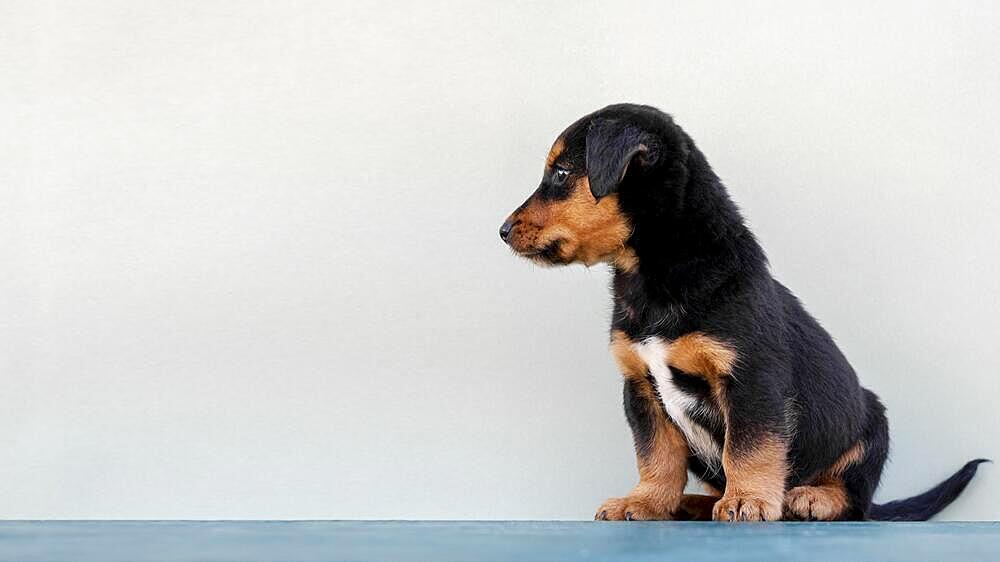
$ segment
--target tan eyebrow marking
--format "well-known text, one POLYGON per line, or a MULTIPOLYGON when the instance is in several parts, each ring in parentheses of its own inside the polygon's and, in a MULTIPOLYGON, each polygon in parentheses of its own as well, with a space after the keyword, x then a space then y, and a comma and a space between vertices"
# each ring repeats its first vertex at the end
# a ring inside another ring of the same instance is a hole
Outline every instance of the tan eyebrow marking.
POLYGON ((564 140, 561 136, 555 142, 551 148, 546 160, 546 167, 551 168, 556 160, 561 154, 565 148, 565 144, 564 140))

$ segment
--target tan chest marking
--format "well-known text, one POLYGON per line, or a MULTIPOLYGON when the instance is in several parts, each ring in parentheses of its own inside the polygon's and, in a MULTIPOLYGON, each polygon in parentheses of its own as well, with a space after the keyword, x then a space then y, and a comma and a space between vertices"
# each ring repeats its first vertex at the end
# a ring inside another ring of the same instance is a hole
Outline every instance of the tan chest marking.
POLYGON ((690 449, 710 466, 720 468, 722 452, 720 446, 706 429, 691 418, 691 413, 700 411, 712 416, 714 410, 702 400, 679 389, 674 383, 670 367, 678 369, 688 374, 705 378, 718 399, 721 391, 721 378, 730 374, 737 356, 729 346, 702 333, 692 333, 668 342, 656 336, 639 341, 629 339, 623 332, 615 331, 612 335, 611 351, 623 375, 628 378, 645 378, 648 374, 655 380, 662 405, 671 419, 683 433, 690 449))
POLYGON ((717 383, 722 377, 731 375, 736 362, 736 353, 730 346, 718 340, 699 332, 694 332, 680 337, 670 343, 668 353, 670 366, 678 369, 686 373, 704 378, 711 384, 717 383))
POLYGON ((687 374, 701 377, 711 382, 716 381, 731 374, 737 360, 736 352, 727 344, 700 332, 690 333, 668 342, 656 337, 640 341, 632 340, 623 331, 615 330, 612 334, 610 350, 623 375, 629 377, 643 377, 658 365, 649 366, 634 347, 654 340, 660 345, 665 345, 664 359, 667 365, 683 371, 687 374))

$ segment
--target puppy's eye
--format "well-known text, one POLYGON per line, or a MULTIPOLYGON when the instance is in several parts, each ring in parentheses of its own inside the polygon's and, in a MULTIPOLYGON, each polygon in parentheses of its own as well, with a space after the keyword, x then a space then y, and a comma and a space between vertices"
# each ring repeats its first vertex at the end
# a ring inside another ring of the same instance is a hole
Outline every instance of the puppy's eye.
POLYGON ((552 183, 557 186, 564 184, 569 175, 569 171, 565 169, 560 168, 556 168, 552 174, 552 183))

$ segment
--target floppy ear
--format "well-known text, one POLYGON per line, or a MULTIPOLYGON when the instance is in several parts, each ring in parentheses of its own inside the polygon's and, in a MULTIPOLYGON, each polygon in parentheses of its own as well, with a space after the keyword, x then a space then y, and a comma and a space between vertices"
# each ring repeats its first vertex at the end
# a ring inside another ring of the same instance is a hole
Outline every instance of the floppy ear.
POLYGON ((616 191, 634 159, 639 165, 648 166, 656 161, 656 147, 653 136, 632 125, 613 119, 598 119, 589 124, 586 141, 586 166, 591 191, 596 200, 616 191))

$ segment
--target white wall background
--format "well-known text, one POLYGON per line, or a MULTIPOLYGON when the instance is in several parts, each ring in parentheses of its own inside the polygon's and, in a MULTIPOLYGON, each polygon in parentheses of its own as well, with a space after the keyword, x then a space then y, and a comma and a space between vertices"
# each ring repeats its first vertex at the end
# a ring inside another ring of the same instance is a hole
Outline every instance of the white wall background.
MULTIPOLYGON (((6 0, 0 8, 0 516, 17 518, 589 518, 604 497, 626 492, 636 479, 630 437, 620 406, 620 381, 605 347, 609 305, 604 268, 541 270, 510 256, 495 234, 501 219, 535 187, 549 143, 572 119, 611 102, 640 101, 667 109, 700 143, 768 249, 775 271, 833 333, 859 372, 889 406, 895 450, 878 497, 886 500, 921 491, 975 456, 999 456, 1000 338, 1000 42, 997 4, 804 4, 600 3, 52 2, 6 0)), ((988 464, 946 518, 997 519, 1000 475, 988 464)))

